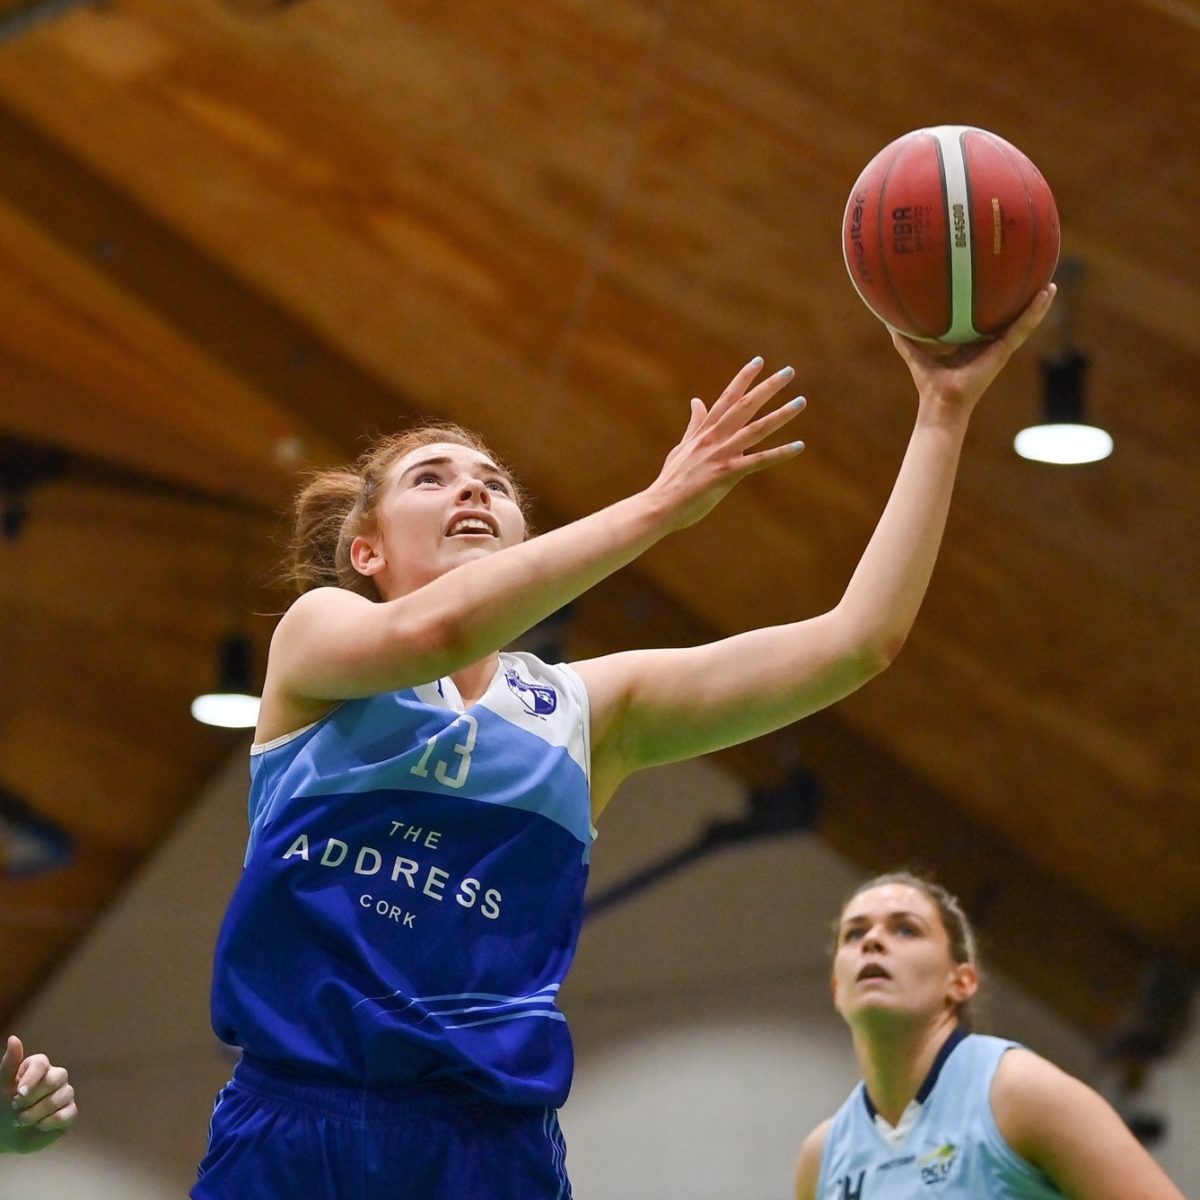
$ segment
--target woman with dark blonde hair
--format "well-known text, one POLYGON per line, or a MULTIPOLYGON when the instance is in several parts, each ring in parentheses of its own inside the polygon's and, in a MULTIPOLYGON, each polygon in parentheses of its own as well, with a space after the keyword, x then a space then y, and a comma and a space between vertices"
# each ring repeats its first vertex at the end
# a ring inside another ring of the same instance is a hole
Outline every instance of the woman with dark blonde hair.
POLYGON ((1017 1043, 972 1032, 968 1008, 981 983, 972 929, 958 901, 937 883, 912 873, 883 874, 862 885, 844 906, 837 923, 832 979, 834 1004, 848 1024, 863 1079, 835 1115, 815 1129, 803 1142, 796 1169, 796 1200, 904 1200, 935 1195, 946 1200, 1131 1200, 1185 1200, 1100 1094, 1017 1043))
POLYGON ((710 407, 695 398, 685 433, 648 488, 573 523, 531 539, 515 480, 476 437, 456 427, 430 425, 381 442, 351 470, 319 476, 299 498, 294 570, 300 595, 280 621, 272 641, 251 765, 250 832, 245 868, 219 936, 213 994, 213 1028, 244 1055, 216 1105, 194 1198, 404 1197, 408 1200, 535 1200, 570 1197, 557 1115, 573 1072, 570 1037, 556 998, 576 945, 594 825, 622 780, 638 770, 703 754, 777 729, 847 695, 889 664, 911 628, 934 565, 969 417, 980 396, 1051 305, 1048 288, 1001 339, 940 357, 900 337, 893 339, 918 388, 916 426, 887 506, 840 603, 827 614, 686 649, 637 650, 566 665, 500 649, 668 535, 701 519, 746 475, 795 459, 801 443, 758 449, 801 410, 803 399, 768 408, 794 375, 789 367, 759 382, 761 358, 744 366, 710 407))

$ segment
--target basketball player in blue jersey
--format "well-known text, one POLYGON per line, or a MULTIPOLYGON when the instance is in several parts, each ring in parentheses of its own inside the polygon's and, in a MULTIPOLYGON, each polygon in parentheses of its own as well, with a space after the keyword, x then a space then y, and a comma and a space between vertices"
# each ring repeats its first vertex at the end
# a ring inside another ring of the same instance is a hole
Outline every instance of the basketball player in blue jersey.
POLYGON ((643 768, 705 754, 793 722, 858 688, 890 662, 909 632, 933 569, 969 417, 981 394, 1050 307, 1048 288, 1001 339, 941 358, 902 338, 894 339, 919 391, 915 429, 888 504, 839 605, 816 619, 756 630, 700 647, 633 651, 563 666, 499 649, 671 533, 699 521, 745 475, 793 460, 802 444, 758 448, 797 414, 804 400, 769 406, 793 376, 789 367, 760 382, 761 358, 744 366, 710 408, 696 398, 684 436, 645 490, 562 528, 528 539, 520 491, 479 439, 456 427, 426 426, 381 441, 350 470, 319 475, 299 497, 293 571, 300 593, 273 635, 252 759, 246 865, 218 938, 213 993, 213 1028, 244 1055, 214 1108, 209 1145, 192 1194, 198 1200, 402 1197, 407 1200, 562 1200, 570 1195, 556 1113, 571 1085, 572 1045, 556 998, 576 946, 594 825, 623 778, 643 768))
POLYGON ((78 1115, 73 1088, 64 1068, 53 1065, 44 1054, 26 1054, 20 1039, 9 1035, 0 1063, 0 1093, 7 1110, 0 1118, 0 1153, 29 1153, 43 1149, 57 1141, 74 1123, 78 1115))
POLYGON ((849 1026, 863 1079, 836 1114, 809 1135, 799 1152, 795 1200, 907 1200, 934 1195, 944 1200, 1132 1200, 1185 1200, 1107 1102, 1092 1089, 1016 1043, 970 1032, 969 1003, 979 986, 972 930, 958 903, 939 885, 907 873, 894 873, 867 882, 845 906, 839 918, 832 981, 835 1005, 849 1026))

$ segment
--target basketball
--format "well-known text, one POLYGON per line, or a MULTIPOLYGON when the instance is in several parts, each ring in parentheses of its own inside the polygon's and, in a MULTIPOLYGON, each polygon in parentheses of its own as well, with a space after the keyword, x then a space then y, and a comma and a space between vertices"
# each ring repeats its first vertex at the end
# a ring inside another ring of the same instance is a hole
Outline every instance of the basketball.
POLYGON ((975 127, 950 125, 915 130, 891 142, 868 163, 850 192, 843 219, 843 252, 854 288, 872 313, 889 327, 916 339, 954 344, 977 342, 1002 332, 1052 278, 1060 251, 1060 228, 1053 194, 1039 170, 1026 155, 998 135, 975 127))

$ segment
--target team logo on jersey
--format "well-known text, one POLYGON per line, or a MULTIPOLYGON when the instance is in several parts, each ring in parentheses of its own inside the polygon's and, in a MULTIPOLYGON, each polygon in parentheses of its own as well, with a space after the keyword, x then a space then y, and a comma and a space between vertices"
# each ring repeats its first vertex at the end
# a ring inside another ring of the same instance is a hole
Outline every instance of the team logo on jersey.
POLYGON ((922 1184, 929 1186, 944 1182, 949 1176, 953 1168, 958 1148, 953 1143, 946 1143, 918 1160, 922 1184))
POLYGON ((551 686, 530 683, 522 679, 515 669, 510 668, 505 670, 505 679, 510 689, 530 714, 540 716, 546 716, 554 712, 557 706, 557 694, 551 686))

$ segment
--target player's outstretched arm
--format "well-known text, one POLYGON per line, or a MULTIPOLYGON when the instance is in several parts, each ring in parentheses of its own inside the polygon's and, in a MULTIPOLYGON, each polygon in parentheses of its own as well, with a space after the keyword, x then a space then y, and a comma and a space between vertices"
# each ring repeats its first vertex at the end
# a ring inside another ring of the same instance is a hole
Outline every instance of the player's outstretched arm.
POLYGON ((3 1097, 5 1112, 0 1118, 0 1152, 29 1153, 50 1146, 73 1124, 77 1116, 74 1092, 65 1068, 53 1066, 43 1053, 26 1056, 20 1039, 9 1035, 4 1053, 0 1060, 0 1093, 3 1097))
POLYGON ((993 1082, 991 1100, 996 1122, 1007 1143, 1019 1155, 1044 1171, 1070 1200, 1185 1200, 1184 1196, 1132 1134, 1115 1110, 1093 1089, 1028 1050, 1014 1049, 1004 1055, 993 1082))
POLYGON ((745 476, 796 456, 802 447, 798 442, 764 450, 758 447, 800 411, 802 400, 763 411, 793 377, 790 367, 755 384, 763 362, 757 358, 739 371, 711 408, 695 398, 683 440, 669 453, 657 479, 641 492, 561 528, 466 563, 410 593, 381 604, 341 589, 319 588, 300 597, 280 621, 272 648, 270 670, 293 696, 317 700, 335 700, 373 694, 435 679, 478 661, 509 642, 671 533, 700 519, 745 476))
POLYGON ((1041 293, 1001 339, 940 356, 898 335, 894 341, 918 388, 918 412, 912 436, 886 507, 838 606, 809 620, 754 630, 696 648, 627 652, 577 664, 592 702, 594 809, 597 814, 624 777, 644 767, 693 757, 770 732, 803 717, 857 689, 891 662, 909 634, 929 582, 943 533, 965 433, 973 407, 1007 361, 1045 315, 1053 298, 1053 288, 1041 293))

